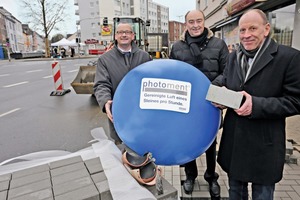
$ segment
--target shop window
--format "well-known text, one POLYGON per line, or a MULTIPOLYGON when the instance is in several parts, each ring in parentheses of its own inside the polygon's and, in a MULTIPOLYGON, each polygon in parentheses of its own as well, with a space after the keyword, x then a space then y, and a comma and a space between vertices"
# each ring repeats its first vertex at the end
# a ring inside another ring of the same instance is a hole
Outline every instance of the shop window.
POLYGON ((293 4, 286 7, 275 10, 268 14, 270 23, 271 21, 272 31, 272 38, 276 40, 279 44, 290 46, 292 45, 293 32, 294 26, 295 6, 297 5, 293 4))

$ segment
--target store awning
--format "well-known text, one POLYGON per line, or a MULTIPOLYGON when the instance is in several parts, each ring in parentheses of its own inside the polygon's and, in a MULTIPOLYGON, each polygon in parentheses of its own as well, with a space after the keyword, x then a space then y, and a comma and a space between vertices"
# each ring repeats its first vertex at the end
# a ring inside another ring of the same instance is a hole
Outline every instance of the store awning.
POLYGON ((237 20, 239 18, 237 17, 230 19, 220 23, 219 24, 214 27, 217 28, 217 29, 224 26, 237 20))
POLYGON ((214 31, 214 30, 219 29, 222 27, 235 21, 239 18, 236 16, 237 17, 225 19, 216 23, 209 27, 210 29, 214 31))

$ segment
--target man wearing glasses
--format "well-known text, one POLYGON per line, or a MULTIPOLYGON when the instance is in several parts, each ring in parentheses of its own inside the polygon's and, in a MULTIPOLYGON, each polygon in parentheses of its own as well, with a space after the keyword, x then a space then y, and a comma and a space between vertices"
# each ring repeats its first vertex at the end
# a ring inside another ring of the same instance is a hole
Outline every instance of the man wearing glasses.
POLYGON ((151 60, 150 55, 146 52, 138 48, 134 41, 135 34, 134 33, 131 25, 127 23, 122 23, 117 26, 115 36, 116 40, 114 45, 112 49, 108 51, 99 57, 97 65, 96 73, 94 83, 94 93, 100 107, 104 113, 106 113, 109 120, 110 138, 114 140, 116 145, 122 142, 118 136, 114 128, 113 123, 113 118, 111 110, 113 101, 113 97, 117 87, 120 82, 125 75, 132 69, 139 65, 151 60))

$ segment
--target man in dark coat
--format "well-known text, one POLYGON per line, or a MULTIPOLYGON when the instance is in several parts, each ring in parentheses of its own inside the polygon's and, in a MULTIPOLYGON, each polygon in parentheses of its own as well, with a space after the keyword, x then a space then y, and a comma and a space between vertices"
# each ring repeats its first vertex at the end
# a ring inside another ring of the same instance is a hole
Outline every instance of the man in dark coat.
MULTIPOLYGON (((204 26, 205 18, 203 12, 198 10, 193 10, 188 12, 185 16, 187 31, 185 31, 180 41, 175 42, 171 50, 170 58, 186 62, 192 65, 206 75, 209 80, 216 85, 222 85, 222 74, 225 67, 228 54, 228 48, 224 41, 218 38, 214 37, 213 32, 204 26)), ((215 171, 216 163, 216 142, 215 140, 206 152, 206 156, 207 168, 204 174, 204 178, 209 184, 209 188, 211 197, 216 199, 220 198, 220 187, 217 181, 219 176, 215 171)), ((198 171, 196 161, 194 160, 185 164, 186 179, 183 185, 184 191, 188 194, 192 193, 195 180, 198 175, 198 171)))
POLYGON ((267 200, 273 199, 275 184, 281 180, 282 176, 285 158, 285 144, 286 140, 285 129, 285 118, 300 113, 300 52, 292 48, 278 44, 269 37, 271 28, 266 16, 261 10, 256 9, 247 11, 243 14, 239 21, 239 28, 240 46, 238 50, 229 55, 228 60, 223 76, 223 85, 229 89, 242 92, 245 100, 240 108, 235 110, 228 108, 224 120, 223 131, 217 160, 223 170, 227 173, 229 181, 229 199, 233 200, 240 199, 248 199, 247 183, 252 183, 252 199, 256 200, 260 199, 267 200))

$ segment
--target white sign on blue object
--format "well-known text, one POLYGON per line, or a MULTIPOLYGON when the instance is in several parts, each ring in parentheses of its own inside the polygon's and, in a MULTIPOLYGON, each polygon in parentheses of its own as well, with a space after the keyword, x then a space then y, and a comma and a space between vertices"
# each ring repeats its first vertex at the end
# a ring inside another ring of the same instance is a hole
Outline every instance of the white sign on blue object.
POLYGON ((173 111, 178 112, 188 113, 190 108, 191 83, 187 82, 165 79, 147 78, 143 78, 141 83, 140 102, 140 109, 156 109, 173 111))

